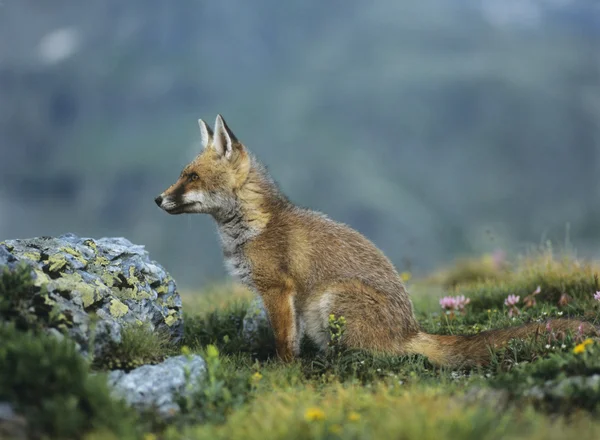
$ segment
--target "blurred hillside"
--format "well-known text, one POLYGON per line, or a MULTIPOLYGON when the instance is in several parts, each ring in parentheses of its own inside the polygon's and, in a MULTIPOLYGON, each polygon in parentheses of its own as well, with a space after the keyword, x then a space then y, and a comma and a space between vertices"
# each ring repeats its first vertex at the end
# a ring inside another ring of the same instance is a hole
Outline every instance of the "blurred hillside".
POLYGON ((377 1, 246 1, 68 0, 3 0, 0 4, 0 239, 74 232, 84 236, 124 236, 143 245, 184 285, 224 277, 213 220, 199 216, 170 217, 156 207, 152 199, 176 179, 182 167, 199 149, 198 117, 211 122, 221 112, 238 137, 263 160, 292 201, 315 208, 358 229, 378 244, 402 270, 423 271, 461 255, 502 248, 514 251, 546 237, 563 242, 567 222, 571 241, 582 255, 600 256, 600 31, 600 6, 596 0, 423 0, 419 2, 377 1))

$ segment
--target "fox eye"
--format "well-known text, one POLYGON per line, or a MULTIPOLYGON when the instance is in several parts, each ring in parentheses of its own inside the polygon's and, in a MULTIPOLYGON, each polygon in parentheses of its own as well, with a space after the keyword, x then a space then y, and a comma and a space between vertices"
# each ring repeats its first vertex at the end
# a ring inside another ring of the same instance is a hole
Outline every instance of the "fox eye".
POLYGON ((192 173, 191 175, 190 173, 189 180, 191 181, 195 181, 199 179, 199 178, 198 174, 194 173, 192 173))

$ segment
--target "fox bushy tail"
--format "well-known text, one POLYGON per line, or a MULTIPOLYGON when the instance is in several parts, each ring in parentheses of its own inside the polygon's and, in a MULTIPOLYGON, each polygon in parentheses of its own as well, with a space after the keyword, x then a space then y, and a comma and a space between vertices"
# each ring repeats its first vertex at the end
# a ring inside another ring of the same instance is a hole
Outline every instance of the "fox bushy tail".
POLYGON ((533 337, 537 336, 544 337, 547 333, 548 325, 555 333, 562 332, 581 333, 592 336, 599 336, 599 331, 591 324, 583 321, 564 319, 557 319, 542 323, 532 323, 519 326, 485 331, 478 334, 462 336, 446 335, 436 335, 420 332, 404 346, 407 353, 425 355, 432 363, 442 366, 458 367, 467 366, 487 365, 491 359, 491 349, 497 349, 503 347, 512 339, 533 337))

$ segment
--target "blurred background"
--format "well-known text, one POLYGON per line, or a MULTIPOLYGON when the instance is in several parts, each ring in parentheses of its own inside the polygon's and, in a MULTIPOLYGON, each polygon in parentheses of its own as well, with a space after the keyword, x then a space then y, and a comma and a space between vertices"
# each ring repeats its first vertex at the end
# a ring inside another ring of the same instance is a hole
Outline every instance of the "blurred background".
POLYGON ((72 232, 85 237, 122 236, 147 247, 152 257, 165 266, 182 286, 199 286, 226 278, 213 219, 203 216, 169 216, 154 205, 153 198, 178 178, 181 168, 199 152, 198 117, 213 123, 216 114, 221 112, 234 132, 266 165, 292 201, 321 211, 358 229, 384 250, 400 270, 422 273, 457 258, 501 249, 511 253, 548 239, 561 244, 568 238, 581 256, 600 257, 600 5, 597 0, 422 0, 413 3, 394 0, 295 1, 105 0, 0 0, 0 240, 72 232))

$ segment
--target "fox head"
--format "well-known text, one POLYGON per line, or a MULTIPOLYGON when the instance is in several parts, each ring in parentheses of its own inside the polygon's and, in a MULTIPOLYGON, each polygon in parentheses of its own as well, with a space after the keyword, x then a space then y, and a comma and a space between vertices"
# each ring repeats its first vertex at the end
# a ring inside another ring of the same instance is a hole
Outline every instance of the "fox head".
POLYGON ((198 120, 202 137, 202 152, 190 163, 183 169, 178 180, 155 199, 156 204, 169 214, 197 213, 207 213, 217 217, 221 215, 225 215, 235 207, 237 190, 244 184, 250 171, 251 163, 250 155, 244 146, 239 142, 222 117, 218 114, 215 124, 215 133, 202 119, 198 120))

